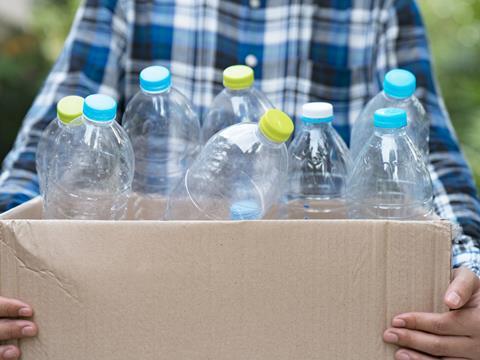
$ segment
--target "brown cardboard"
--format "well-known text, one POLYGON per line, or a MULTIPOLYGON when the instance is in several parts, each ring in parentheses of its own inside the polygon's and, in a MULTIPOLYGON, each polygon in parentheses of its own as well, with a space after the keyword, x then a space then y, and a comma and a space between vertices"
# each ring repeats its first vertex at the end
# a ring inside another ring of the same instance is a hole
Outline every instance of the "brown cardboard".
POLYGON ((107 222, 26 220, 38 218, 41 213, 41 201, 34 200, 5 215, 0 222, 0 293, 4 296, 16 297, 33 304, 41 334, 35 339, 20 341, 24 360, 120 360, 197 359, 228 360, 392 359, 394 348, 384 344, 380 337, 393 315, 406 311, 443 311, 442 296, 449 282, 451 225, 446 221, 407 222, 329 220, 234 222, 107 222))

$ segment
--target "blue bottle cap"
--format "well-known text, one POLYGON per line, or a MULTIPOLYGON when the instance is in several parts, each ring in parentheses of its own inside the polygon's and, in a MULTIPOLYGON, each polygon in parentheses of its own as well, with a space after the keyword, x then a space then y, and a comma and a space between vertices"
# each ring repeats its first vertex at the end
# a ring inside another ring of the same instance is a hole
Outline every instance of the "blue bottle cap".
POLYGON ((389 96, 393 98, 400 99, 404 99, 408 98, 413 95, 416 89, 416 77, 410 72, 406 70, 400 69, 394 69, 387 73, 385 77, 383 86, 384 88, 384 92, 389 96))
POLYGON ((166 67, 160 66, 151 66, 144 69, 140 74, 140 86, 143 91, 151 93, 156 93, 164 91, 171 87, 171 76, 170 72, 166 67))
POLYGON ((89 95, 85 100, 83 108, 83 113, 85 117, 92 121, 99 122, 109 122, 115 120, 116 116, 117 109, 117 105, 114 99, 109 96, 101 94, 89 95))
POLYGON ((385 109, 380 109, 375 112, 374 117, 374 126, 377 128, 383 128, 390 129, 401 128, 407 126, 407 114, 404 110, 396 108, 383 108, 385 109))
POLYGON ((247 200, 244 201, 240 201, 236 202, 231 206, 230 211, 230 220, 256 220, 261 218, 261 209, 255 201, 247 200))

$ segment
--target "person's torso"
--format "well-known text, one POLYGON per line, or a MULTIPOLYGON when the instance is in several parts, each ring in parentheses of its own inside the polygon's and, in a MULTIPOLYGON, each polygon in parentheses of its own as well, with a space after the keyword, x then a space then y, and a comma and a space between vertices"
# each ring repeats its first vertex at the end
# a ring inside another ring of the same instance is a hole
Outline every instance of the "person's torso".
POLYGON ((236 64, 247 64, 255 70, 256 84, 277 107, 296 117, 304 103, 312 101, 328 101, 335 105, 335 126, 344 139, 348 141, 349 125, 356 117, 368 99, 378 91, 378 82, 375 78, 375 62, 378 55, 377 37, 381 29, 384 1, 379 0, 151 0, 126 1, 128 19, 132 20, 124 83, 126 99, 130 99, 138 89, 138 74, 144 67, 154 64, 168 66, 172 72, 174 86, 191 99, 202 115, 222 88, 222 72, 226 67, 236 64))

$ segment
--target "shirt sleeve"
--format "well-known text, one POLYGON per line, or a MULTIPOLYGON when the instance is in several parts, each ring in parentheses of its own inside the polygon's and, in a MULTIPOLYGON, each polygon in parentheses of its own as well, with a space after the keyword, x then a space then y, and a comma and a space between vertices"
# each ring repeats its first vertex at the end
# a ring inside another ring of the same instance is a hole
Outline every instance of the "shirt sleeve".
POLYGON ((461 149, 433 73, 431 56, 426 31, 418 6, 414 0, 394 0, 393 5, 389 7, 385 13, 385 26, 382 30, 378 43, 382 50, 377 60, 377 69, 378 81, 391 68, 400 67, 411 71, 416 75, 418 87, 417 95, 424 106, 430 119, 430 137, 429 146, 430 150, 429 167, 434 187, 435 205, 437 213, 443 218, 450 220, 455 224, 456 230, 452 246, 452 264, 454 268, 466 266, 480 276, 480 205, 471 171, 461 149))
POLYGON ((24 120, 13 148, 4 160, 0 181, 0 213, 16 206, 39 194, 39 190, 35 162, 37 145, 43 129, 56 117, 56 104, 62 97, 70 95, 77 95, 85 97, 93 93, 100 92, 121 100, 124 71, 128 26, 122 0, 85 0, 78 10, 71 30, 61 54, 52 69, 24 120))

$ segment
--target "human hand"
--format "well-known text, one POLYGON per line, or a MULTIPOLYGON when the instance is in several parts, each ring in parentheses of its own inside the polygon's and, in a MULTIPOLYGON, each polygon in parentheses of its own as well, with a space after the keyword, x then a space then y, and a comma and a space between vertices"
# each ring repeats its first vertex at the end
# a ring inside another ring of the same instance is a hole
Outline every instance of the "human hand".
MULTIPOLYGON (((21 318, 28 318, 33 315, 33 311, 30 306, 18 300, 0 297, 0 340, 3 341, 35 336, 37 333, 37 326, 32 322, 21 318)), ((20 351, 16 346, 10 345, 0 346, 0 360, 8 360, 17 359, 20 355, 20 351)))
POLYGON ((401 348, 395 353, 395 360, 428 360, 433 359, 456 360, 480 360, 480 279, 466 267, 455 270, 453 279, 445 295, 444 302, 452 311, 440 314, 430 313, 407 313, 396 316, 392 321, 392 327, 385 331, 383 337, 385 342, 397 345, 401 348))

